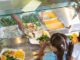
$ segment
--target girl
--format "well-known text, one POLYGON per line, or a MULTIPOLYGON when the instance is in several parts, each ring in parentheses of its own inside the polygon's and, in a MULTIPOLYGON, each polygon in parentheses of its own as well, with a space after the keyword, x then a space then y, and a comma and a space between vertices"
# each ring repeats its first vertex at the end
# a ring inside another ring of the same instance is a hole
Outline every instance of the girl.
POLYGON ((52 51, 51 51, 45 55, 44 54, 44 50, 46 46, 46 42, 45 41, 42 45, 41 43, 41 48, 39 54, 40 60, 71 60, 71 57, 73 49, 73 44, 64 34, 58 33, 54 33, 56 34, 53 34, 50 40, 50 46, 51 44, 52 51), (43 55, 44 55, 44 56, 43 57, 43 55))

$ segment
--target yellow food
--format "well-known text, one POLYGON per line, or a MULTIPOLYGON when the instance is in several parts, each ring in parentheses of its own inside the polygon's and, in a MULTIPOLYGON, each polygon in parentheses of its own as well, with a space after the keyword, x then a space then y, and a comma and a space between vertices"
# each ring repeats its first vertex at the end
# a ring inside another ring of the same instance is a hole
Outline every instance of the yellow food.
POLYGON ((20 51, 15 51, 15 53, 14 57, 17 58, 21 58, 23 60, 24 58, 24 52, 20 51))
POLYGON ((64 24, 59 20, 54 12, 50 11, 45 11, 47 12, 43 12, 41 16, 48 18, 47 20, 43 19, 46 20, 44 22, 48 29, 51 30, 57 29, 64 28, 64 24))
POLYGON ((6 60, 6 57, 5 56, 1 56, 1 60, 6 60))
POLYGON ((50 35, 48 31, 43 30, 43 34, 48 36, 49 38, 50 36, 50 35))
POLYGON ((51 20, 43 22, 46 24, 51 24, 56 23, 61 21, 57 19, 53 20, 51 20))
POLYGON ((46 25, 49 30, 52 30, 57 29, 64 28, 64 24, 61 23, 63 22, 55 22, 57 23, 47 24, 46 25))
POLYGON ((72 36, 73 37, 72 41, 74 44, 78 43, 78 37, 77 39, 78 35, 75 33, 73 33, 72 36))
POLYGON ((73 38, 72 41, 74 44, 78 43, 78 39, 77 38, 73 38))
POLYGON ((74 37, 78 37, 79 36, 75 33, 74 32, 72 36, 74 37))

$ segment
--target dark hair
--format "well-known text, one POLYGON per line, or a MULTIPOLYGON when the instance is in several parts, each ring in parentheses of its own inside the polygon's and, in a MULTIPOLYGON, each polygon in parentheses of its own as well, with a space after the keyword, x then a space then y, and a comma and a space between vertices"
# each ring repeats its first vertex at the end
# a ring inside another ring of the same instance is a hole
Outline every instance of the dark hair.
POLYGON ((61 33, 56 33, 52 35, 51 40, 50 42, 52 46, 56 47, 57 49, 58 50, 56 56, 57 54, 58 60, 63 60, 63 56, 65 51, 67 52, 66 55, 66 60, 71 60, 71 57, 73 49, 73 45, 72 41, 69 41, 71 40, 67 38, 67 36, 61 33))

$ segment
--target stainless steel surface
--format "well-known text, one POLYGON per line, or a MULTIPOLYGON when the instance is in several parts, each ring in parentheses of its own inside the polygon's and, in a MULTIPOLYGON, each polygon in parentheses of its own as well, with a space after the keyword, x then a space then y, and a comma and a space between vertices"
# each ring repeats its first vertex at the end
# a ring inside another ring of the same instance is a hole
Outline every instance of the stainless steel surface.
POLYGON ((7 38, 1 39, 0 40, 0 51, 1 53, 2 49, 6 48, 17 49, 21 50, 25 52, 25 60, 29 60, 33 59, 33 57, 32 52, 37 50, 41 47, 38 45, 31 45, 26 38, 22 38, 18 37, 20 38, 13 38, 5 39, 7 38))

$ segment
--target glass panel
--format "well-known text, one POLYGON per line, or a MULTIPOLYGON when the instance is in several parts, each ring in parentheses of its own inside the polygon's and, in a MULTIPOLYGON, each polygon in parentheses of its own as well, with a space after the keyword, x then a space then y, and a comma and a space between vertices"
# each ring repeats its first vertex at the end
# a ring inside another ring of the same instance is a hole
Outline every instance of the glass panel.
POLYGON ((15 38, 21 36, 21 34, 20 34, 18 26, 14 19, 11 18, 11 16, 2 16, 4 17, 0 17, 0 34, 1 32, 0 38, 15 38))
POLYGON ((32 0, 0 0, 0 10, 11 10, 23 8, 27 3, 30 3, 28 2, 32 0))
POLYGON ((35 44, 39 44, 39 41, 36 39, 42 35, 42 31, 43 31, 42 27, 38 19, 36 12, 32 12, 31 14, 30 12, 28 13, 21 14, 22 19, 21 19, 24 24, 26 28, 26 30, 29 34, 30 38, 29 39, 30 43, 35 44), (35 41, 35 42, 34 43, 34 41, 35 41))
POLYGON ((71 0, 49 0, 51 1, 47 0, 39 0, 41 1, 41 5, 46 6, 53 7, 51 8, 55 7, 59 7, 68 6, 68 3, 70 6, 71 0))
MULTIPOLYGON (((35 44, 34 41, 38 44, 40 43, 38 42, 36 42, 35 39, 31 40, 26 39, 28 38, 22 37, 21 37, 21 33, 18 29, 18 26, 15 25, 17 25, 10 16, 4 16, 0 18, 0 24, 4 26, 5 27, 1 27, 0 30, 0 35, 1 33, 0 37, 3 37, 1 38, 0 39, 0 51, 5 48, 19 49, 20 50, 24 51, 26 55, 25 56, 25 60, 27 59, 31 60, 32 59, 36 59, 37 55, 39 51, 40 47, 39 45, 32 45, 35 44), (17 34, 20 35, 20 36, 17 36, 17 34), (7 29, 5 29, 6 26, 7 29), (4 37, 5 34, 6 37, 4 37), (13 26, 8 26, 11 25, 13 26), (7 21, 8 23, 6 23, 7 21), (5 25, 7 24, 7 26, 5 25)), ((45 27, 41 20, 42 20, 42 16, 41 18, 39 14, 41 11, 42 13, 48 11, 52 11, 56 16, 65 26, 65 29, 59 30, 55 29, 52 34, 52 32, 53 31, 49 31, 52 35, 55 31, 66 33, 67 33, 68 29, 66 29, 66 27, 67 27, 71 24, 73 15, 74 15, 74 8, 72 7, 65 7, 63 8, 53 9, 43 10, 35 12, 31 12, 20 14, 19 17, 20 17, 22 22, 23 22, 26 28, 26 30, 28 30, 32 33, 34 30, 36 35, 36 36, 33 34, 32 37, 33 38, 37 36, 41 35, 39 34, 41 33, 38 27, 40 27, 42 27, 40 26, 42 25, 43 29, 45 27), (40 22, 42 24, 41 25, 40 24, 35 24, 38 23, 38 18, 40 22), (32 24, 28 26, 27 24, 32 24), (30 26, 31 29, 29 29, 30 26), (35 32, 38 31, 40 32, 35 32), (37 27, 35 26, 39 26, 37 27)), ((47 19, 52 18, 55 16, 49 17, 51 16, 47 16, 50 18, 44 18, 47 19)), ((46 48, 48 49, 45 49, 47 53, 50 49, 46 48)), ((53 15, 51 12, 50 15, 52 14, 53 15)))
MULTIPOLYGON (((27 13, 20 14, 19 16, 21 18, 21 20, 25 24, 25 23, 32 23, 32 22, 35 23, 35 22, 38 22, 38 19, 40 22, 43 29, 50 30, 45 28, 45 26, 44 23, 41 21, 41 18, 39 14, 41 12, 41 13, 46 11, 52 11, 53 13, 56 14, 57 18, 64 24, 65 28, 70 26, 71 24, 72 23, 73 17, 74 16, 75 10, 73 7, 64 7, 64 8, 58 8, 58 9, 48 9, 48 10, 42 10, 37 12, 27 12, 27 13)), ((6 30, 4 27, 6 26, 10 26, 10 25, 16 25, 16 23, 14 21, 10 16, 3 16, 3 17, 0 17, 0 27, 2 27, 1 29, 3 29, 1 30, 1 36, 3 36, 3 34, 5 35, 4 32, 2 32, 2 31, 5 31, 6 30), (5 26, 3 27, 3 26, 5 26), (5 29, 5 30, 4 29, 5 29)), ((13 28, 13 27, 10 27, 9 29, 7 29, 7 32, 10 28, 13 28)), ((11 30, 13 32, 13 30, 11 30)), ((21 33, 19 32, 19 33, 21 33)), ((26 25, 25 25, 26 26, 26 25)), ((15 28, 16 29, 16 28, 15 28)), ((16 30, 17 31, 17 30, 16 30)), ((57 30, 56 30, 57 31, 57 30)), ((66 32, 66 31, 65 31, 66 32)), ((8 33, 7 34, 8 34, 8 33)))
POLYGON ((47 10, 43 10, 39 12, 38 11, 38 16, 40 20, 41 21, 43 26, 45 26, 45 29, 51 32, 52 31, 58 31, 63 33, 67 33, 69 30, 65 27, 69 27, 70 26, 73 19, 74 13, 75 13, 75 9, 72 7, 66 7, 62 8, 55 9, 47 10))
MULTIPOLYGON (((28 59, 29 60, 35 59, 34 54, 34 52, 38 52, 36 53, 38 54, 40 47, 39 45, 34 45, 32 44, 36 42, 37 41, 33 40, 31 42, 25 37, 21 37, 23 36, 19 33, 21 33, 18 29, 18 27, 16 23, 12 23, 15 21, 13 20, 12 20, 10 16, 4 16, 0 18, 1 20, 0 21, 3 23, 0 23, 1 25, 5 25, 3 26, 5 27, 1 26, 0 31, 0 35, 1 33, 0 38, 0 51, 1 53, 2 49, 8 48, 13 49, 17 49, 21 51, 24 51, 25 53, 25 59, 24 60, 28 59), (11 25, 13 26, 10 26, 11 25)), ((36 13, 34 12, 30 13, 21 14, 18 16, 22 19, 21 20, 24 24, 26 28, 27 31, 28 29, 31 34, 34 30, 36 35, 31 37, 33 38, 33 39, 38 36, 40 35, 40 34, 41 32, 40 31, 41 27, 40 23, 38 21, 38 17, 37 19, 36 14, 36 13), (30 29, 31 27, 33 30, 31 32, 30 29), (31 24, 29 26, 29 28, 27 24, 31 24), (37 34, 37 32, 39 32, 40 33, 37 34)))
POLYGON ((37 11, 42 9, 49 9, 49 8, 59 8, 60 7, 70 6, 72 2, 71 0, 51 0, 49 1, 49 0, 0 0, 0 14, 2 17, 4 15, 20 14, 23 13, 25 10, 26 12, 29 11, 30 12, 30 11, 36 11, 37 10, 37 11), (43 6, 43 8, 39 8, 40 6, 43 6), (44 6, 47 6, 47 7, 44 6), (47 7, 49 7, 47 8, 47 7))
POLYGON ((15 19, 13 19, 9 16, 4 16, 0 18, 0 27, 9 26, 18 24, 13 20, 15 19))
POLYGON ((0 15, 11 14, 16 13, 20 13, 22 8, 28 3, 30 3, 28 2, 32 0, 0 0, 0 15))

